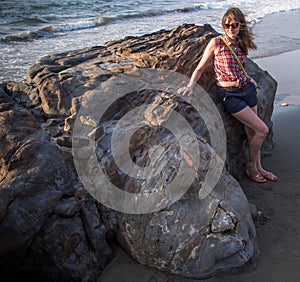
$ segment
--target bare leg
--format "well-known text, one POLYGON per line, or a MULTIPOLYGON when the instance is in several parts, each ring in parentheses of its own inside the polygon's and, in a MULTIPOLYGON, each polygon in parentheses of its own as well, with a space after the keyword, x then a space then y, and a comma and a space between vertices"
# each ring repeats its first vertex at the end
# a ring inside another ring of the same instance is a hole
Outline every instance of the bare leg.
MULTIPOLYGON (((267 179, 273 181, 275 181, 279 178, 274 174, 264 169, 261 164, 261 158, 260 151, 259 154, 257 156, 256 165, 257 169, 261 175, 265 177, 267 179)), ((249 127, 245 125, 245 131, 247 135, 249 141, 250 140, 254 137, 254 131, 249 127)), ((257 113, 257 106, 254 107, 250 109, 253 111, 256 115, 257 113)))
POLYGON ((261 167, 260 162, 260 150, 264 140, 267 135, 269 130, 265 123, 260 119, 256 113, 257 111, 257 107, 252 108, 247 107, 237 113, 234 113, 233 116, 245 125, 246 133, 248 137, 249 149, 249 162, 247 168, 247 172, 248 176, 258 182, 266 182, 260 171, 261 167))

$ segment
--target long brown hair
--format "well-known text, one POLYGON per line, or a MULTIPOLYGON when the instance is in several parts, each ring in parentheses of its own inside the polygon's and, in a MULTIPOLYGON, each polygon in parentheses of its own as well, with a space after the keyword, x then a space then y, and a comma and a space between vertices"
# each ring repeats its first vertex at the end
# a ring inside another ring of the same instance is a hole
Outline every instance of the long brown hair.
POLYGON ((224 25, 227 19, 232 20, 233 20, 240 23, 240 30, 238 36, 238 40, 241 48, 245 55, 248 55, 248 50, 251 49, 257 49, 256 45, 253 41, 253 34, 248 26, 244 15, 239 8, 234 7, 230 7, 225 13, 223 17, 222 22, 223 29, 224 29, 224 25))

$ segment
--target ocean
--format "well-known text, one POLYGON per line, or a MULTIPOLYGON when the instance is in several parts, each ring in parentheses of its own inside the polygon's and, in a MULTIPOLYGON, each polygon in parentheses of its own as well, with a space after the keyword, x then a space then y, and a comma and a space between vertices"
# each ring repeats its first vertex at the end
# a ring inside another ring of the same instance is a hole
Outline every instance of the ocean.
MULTIPOLYGON (((254 32, 257 30, 260 35, 257 42, 258 50, 248 56, 256 57, 269 56, 288 51, 300 49, 299 17, 295 17, 299 23, 292 23, 289 32, 282 37, 272 28, 268 30, 261 31, 258 27, 263 26, 265 20, 272 15, 290 12, 300 12, 300 0, 246 0, 236 1, 214 0, 210 1, 200 0, 183 1, 175 0, 128 1, 106 0, 12 0, 6 1, 0 0, 0 82, 9 80, 18 81, 25 81, 28 68, 39 58, 49 54, 99 45, 103 45, 106 41, 120 39, 126 36, 137 36, 165 29, 169 30, 184 23, 190 23, 201 25, 209 22, 218 32, 222 31, 220 23, 225 10, 229 7, 234 6, 238 7, 247 15, 247 19, 254 32), (271 41, 275 45, 270 48, 271 41)), ((280 26, 288 24, 283 21, 280 26)))

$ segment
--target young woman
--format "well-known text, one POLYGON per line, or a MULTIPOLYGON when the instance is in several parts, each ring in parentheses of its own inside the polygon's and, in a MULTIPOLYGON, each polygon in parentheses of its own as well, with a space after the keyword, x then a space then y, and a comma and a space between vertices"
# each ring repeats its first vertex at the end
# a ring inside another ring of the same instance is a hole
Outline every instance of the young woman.
MULTIPOLYGON (((219 95, 226 111, 233 115, 237 119, 244 124, 249 144, 249 161, 246 168, 246 173, 249 178, 258 183, 263 183, 268 180, 277 181, 277 176, 263 168, 261 164, 261 157, 260 152, 263 142, 269 131, 268 126, 257 116, 257 108, 256 83, 252 78, 248 79, 246 75, 229 48, 218 35, 212 39, 208 44, 198 65, 194 71, 187 86, 179 89, 179 94, 188 95, 192 93, 194 85, 200 78, 209 60, 213 59, 213 63, 218 89, 219 95)), ((256 49, 256 46, 252 39, 252 34, 240 9, 234 7, 228 9, 224 15, 222 21, 222 25, 224 32, 223 37, 235 52, 242 64, 245 65, 245 59, 248 54, 248 49, 256 49)))

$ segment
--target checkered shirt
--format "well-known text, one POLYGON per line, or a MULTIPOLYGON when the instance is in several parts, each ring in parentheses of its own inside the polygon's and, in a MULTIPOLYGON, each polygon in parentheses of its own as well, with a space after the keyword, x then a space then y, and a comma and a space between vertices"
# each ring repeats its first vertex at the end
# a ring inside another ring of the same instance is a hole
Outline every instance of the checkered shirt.
MULTIPOLYGON (((230 50, 223 41, 219 39, 220 43, 220 47, 218 52, 213 58, 213 64, 215 72, 215 76, 217 81, 236 81, 243 82, 247 80, 246 76, 242 70, 238 62, 230 50)), ((239 45, 239 43, 233 43, 229 41, 225 35, 222 35, 233 49, 243 65, 245 65, 246 58, 239 45)))

